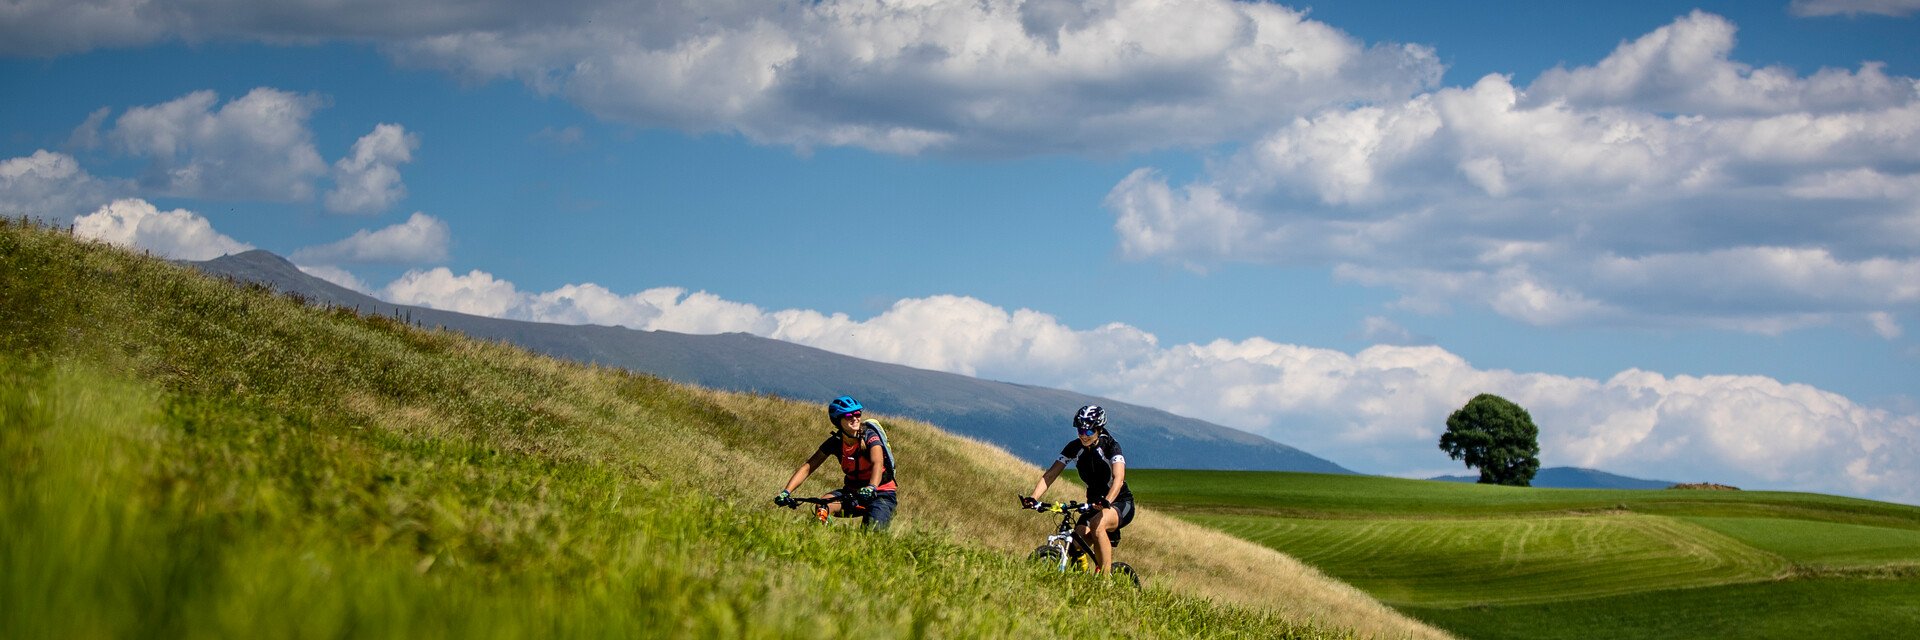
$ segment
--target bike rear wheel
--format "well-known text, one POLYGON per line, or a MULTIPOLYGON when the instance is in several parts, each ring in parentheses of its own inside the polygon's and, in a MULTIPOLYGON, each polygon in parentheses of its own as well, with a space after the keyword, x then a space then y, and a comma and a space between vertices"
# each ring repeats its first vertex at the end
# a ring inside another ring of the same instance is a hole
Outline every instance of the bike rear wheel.
POLYGON ((1064 560, 1064 553, 1060 548, 1049 545, 1045 545, 1036 548, 1029 556, 1028 561, 1044 564, 1049 567, 1058 568, 1064 560))
POLYGON ((1137 589, 1140 585, 1140 579, 1138 575, 1131 566, 1123 562, 1113 562, 1111 565, 1111 574, 1113 579, 1118 580, 1125 580, 1137 589))

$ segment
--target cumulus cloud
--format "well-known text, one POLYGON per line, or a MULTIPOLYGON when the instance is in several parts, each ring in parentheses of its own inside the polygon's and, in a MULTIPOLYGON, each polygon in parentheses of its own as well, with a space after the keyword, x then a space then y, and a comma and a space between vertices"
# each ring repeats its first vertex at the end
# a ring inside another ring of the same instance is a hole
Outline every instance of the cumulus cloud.
POLYGON ((298 265, 299 269, 305 273, 348 289, 364 294, 373 295, 373 289, 362 279, 343 268, 327 265, 298 265))
POLYGON ((1861 14, 1873 14, 1896 17, 1908 17, 1920 10, 1920 0, 1792 0, 1789 9, 1793 15, 1804 17, 1843 15, 1851 17, 1861 14))
POLYGON ((1598 64, 1569 70, 1557 67, 1542 74, 1528 90, 1528 100, 1543 103, 1561 100, 1580 106, 1630 106, 1658 111, 1716 115, 1759 115, 1792 112, 1819 113, 1890 107, 1913 102, 1917 88, 1913 80, 1886 76, 1883 63, 1865 63, 1856 71, 1827 68, 1805 79, 1786 66, 1758 68, 1729 59, 1738 29, 1726 18, 1697 10, 1632 42, 1624 43, 1598 64))
POLYGON ((237 241, 214 230, 208 220, 193 212, 181 209, 162 212, 145 200, 135 198, 115 201, 92 213, 77 217, 73 222, 74 233, 79 236, 132 248, 144 249, 169 259, 201 261, 254 249, 251 245, 237 241))
POLYGON ((379 297, 394 303, 422 306, 482 316, 519 318, 520 309, 526 306, 526 296, 517 290, 511 282, 496 279, 490 274, 475 269, 464 275, 455 275, 446 266, 428 270, 413 270, 379 290, 379 297))
POLYGON ((407 221, 375 231, 361 229, 348 238, 332 243, 297 250, 288 257, 293 262, 304 265, 405 265, 446 262, 451 241, 450 227, 446 222, 421 212, 415 212, 407 221))
POLYGON ((29 156, 11 158, 0 162, 0 215, 40 218, 62 224, 77 215, 93 211, 131 190, 131 185, 121 180, 95 177, 84 170, 72 156, 42 149, 29 156))
MULTIPOLYGON (((1037 310, 1007 310, 970 297, 944 296, 902 300, 868 320, 797 309, 768 311, 701 292, 666 287, 623 296, 596 285, 569 285, 546 293, 525 293, 481 270, 458 276, 442 268, 409 273, 381 291, 389 301, 516 319, 702 333, 742 331, 873 360, 1029 384, 1066 388, 1159 408, 1262 434, 1366 472, 1422 477, 1458 469, 1434 447, 1447 415, 1478 393, 1496 393, 1527 407, 1542 428, 1543 464, 1606 468, 1617 473, 1680 480, 1711 480, 1751 487, 1827 491, 1912 502, 1920 499, 1920 415, 1864 407, 1836 394, 1758 376, 1668 376, 1635 369, 1604 380, 1478 368, 1438 346, 1378 345, 1354 354, 1253 339, 1161 346, 1153 335, 1119 323, 1078 331, 1037 310)), ((1371 318, 1366 330, 1405 341, 1412 333, 1383 318, 1371 318)))
POLYGON ((408 195, 398 167, 411 161, 420 143, 417 135, 396 124, 381 123, 354 143, 349 154, 328 168, 316 150, 307 124, 314 110, 325 104, 323 97, 260 87, 223 105, 214 91, 197 91, 165 103, 129 108, 104 129, 112 108, 94 110, 70 135, 66 147, 85 150, 107 145, 120 154, 149 160, 136 181, 93 179, 68 155, 43 151, 32 157, 9 160, 8 183, 0 186, 0 199, 42 203, 40 210, 72 208, 59 200, 92 201, 88 210, 106 199, 102 192, 135 193, 188 198, 301 202, 313 199, 316 179, 329 174, 335 186, 323 197, 326 210, 339 214, 375 214, 386 210, 408 195))
POLYGON ((381 123, 372 132, 356 140, 349 155, 338 160, 333 166, 332 175, 336 187, 325 195, 325 207, 334 213, 369 214, 382 212, 406 197, 407 191, 401 180, 398 165, 410 162, 419 145, 418 136, 405 130, 401 125, 381 123))
POLYGON ((197 91, 167 103, 129 108, 104 135, 118 151, 150 160, 137 181, 144 192, 177 197, 293 202, 308 201, 313 197, 313 181, 328 170, 312 143, 307 123, 312 111, 322 105, 321 98, 262 87, 221 105, 214 91, 197 91))
POLYGON ((1241 140, 1297 115, 1332 105, 1400 100, 1437 82, 1443 69, 1432 50, 1418 45, 1369 44, 1285 6, 1224 0, 1014 0, 881 3, 847 0, 736 3, 672 0, 639 3, 586 0, 532 6, 441 1, 365 4, 347 12, 324 0, 273 3, 271 11, 242 0, 125 2, 93 0, 85 12, 45 0, 30 0, 11 25, 21 38, 5 45, 17 53, 44 55, 173 39, 231 39, 278 42, 342 39, 378 42, 402 64, 439 69, 476 82, 507 77, 570 100, 600 118, 637 125, 740 133, 756 141, 800 147, 853 146, 889 153, 1012 156, 1054 153, 1110 154, 1241 140), (67 37, 47 40, 25 32, 34 29, 67 37))
POLYGON ((629 295, 620 295, 593 283, 570 285, 539 294, 519 291, 511 282, 494 278, 491 274, 477 270, 458 276, 445 266, 428 270, 412 270, 380 290, 379 296, 387 301, 486 316, 567 324, 588 324, 705 334, 748 332, 764 335, 777 325, 754 305, 726 301, 712 294, 669 287, 652 289, 629 295))
POLYGON ((1442 70, 1431 50, 1417 46, 1369 45, 1283 6, 1216 0, 1136 0, 1065 5, 1040 3, 940 1, 910 4, 826 2, 758 12, 652 6, 633 16, 653 23, 642 31, 617 21, 520 32, 452 35, 398 46, 402 60, 479 77, 513 76, 564 95, 597 115, 618 121, 699 130, 732 130, 762 142, 800 146, 857 146, 883 152, 1015 155, 1042 153, 1112 153, 1236 140, 1271 122, 1334 103, 1397 99, 1434 83, 1442 70))
POLYGON ((1171 262, 1199 270, 1222 261, 1332 268, 1339 279, 1400 290, 1399 309, 1438 313, 1456 304, 1477 305, 1531 324, 1725 328, 1766 333, 1919 310, 1920 212, 1920 81, 1888 76, 1871 63, 1854 72, 1827 70, 1803 79, 1784 69, 1756 69, 1731 61, 1732 24, 1698 11, 1618 48, 1596 65, 1550 71, 1525 90, 1498 74, 1466 87, 1446 87, 1396 103, 1333 108, 1291 120, 1260 137, 1188 184, 1173 186, 1152 169, 1137 169, 1107 195, 1123 258, 1171 262))

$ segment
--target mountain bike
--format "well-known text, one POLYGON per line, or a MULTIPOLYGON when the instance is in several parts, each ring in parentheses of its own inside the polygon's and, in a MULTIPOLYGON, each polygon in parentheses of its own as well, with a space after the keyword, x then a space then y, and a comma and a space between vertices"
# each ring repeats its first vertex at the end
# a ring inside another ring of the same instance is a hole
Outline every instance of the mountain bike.
MULTIPOLYGON (((1093 505, 1072 501, 1057 503, 1039 503, 1032 510, 1043 513, 1061 513, 1061 520, 1055 533, 1047 538, 1047 542, 1034 550, 1029 556, 1028 560, 1056 567, 1059 572, 1078 571, 1093 573, 1096 568, 1092 547, 1074 532, 1074 516, 1095 509, 1093 505)), ((1140 586, 1140 578, 1131 566, 1123 562, 1111 562, 1111 575, 1123 578, 1136 588, 1140 586)), ((1117 547, 1120 541, 1112 539, 1112 546, 1117 547)))
POLYGON ((824 525, 829 524, 830 516, 828 505, 838 503, 842 505, 841 512, 845 518, 858 516, 865 507, 860 505, 854 495, 849 494, 834 498, 791 497, 792 503, 784 506, 790 509, 796 509, 803 503, 814 505, 813 514, 818 523, 824 525))

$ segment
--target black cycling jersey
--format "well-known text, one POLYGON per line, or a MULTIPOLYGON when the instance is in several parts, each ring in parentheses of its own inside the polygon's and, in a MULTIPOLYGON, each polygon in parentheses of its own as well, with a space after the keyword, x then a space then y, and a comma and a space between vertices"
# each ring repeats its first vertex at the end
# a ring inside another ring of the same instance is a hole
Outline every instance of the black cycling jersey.
MULTIPOLYGON (((1112 464, 1124 463, 1120 445, 1110 435, 1102 433, 1093 447, 1086 447, 1077 439, 1070 442, 1062 451, 1058 460, 1062 463, 1073 462, 1087 488, 1087 498, 1089 502, 1107 495, 1113 480, 1112 464)), ((1131 492, 1123 481, 1116 501, 1127 501, 1132 499, 1131 492)))

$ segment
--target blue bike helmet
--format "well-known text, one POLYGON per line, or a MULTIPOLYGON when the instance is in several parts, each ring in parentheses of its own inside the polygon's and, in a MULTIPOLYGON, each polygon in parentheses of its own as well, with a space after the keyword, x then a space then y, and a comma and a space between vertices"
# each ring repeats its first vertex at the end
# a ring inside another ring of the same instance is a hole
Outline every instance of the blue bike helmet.
POLYGON ((828 411, 830 420, 837 428, 843 416, 847 414, 861 411, 864 407, 859 402, 848 396, 841 396, 829 402, 828 411))

